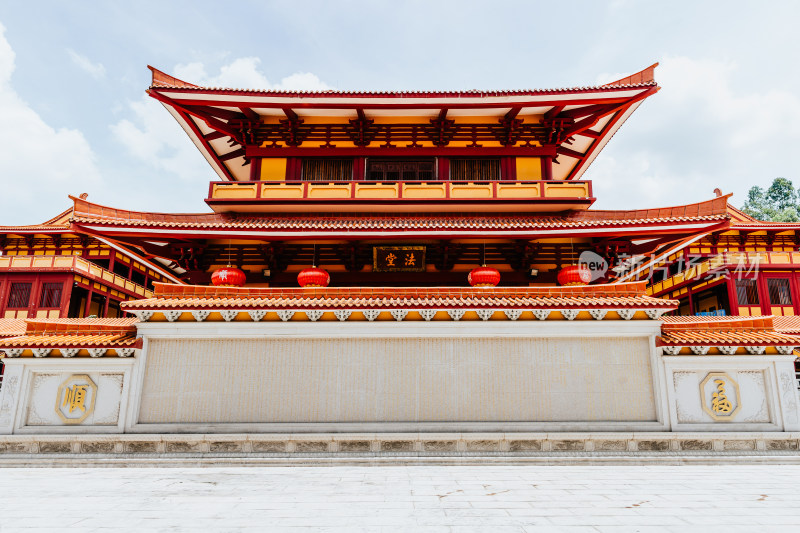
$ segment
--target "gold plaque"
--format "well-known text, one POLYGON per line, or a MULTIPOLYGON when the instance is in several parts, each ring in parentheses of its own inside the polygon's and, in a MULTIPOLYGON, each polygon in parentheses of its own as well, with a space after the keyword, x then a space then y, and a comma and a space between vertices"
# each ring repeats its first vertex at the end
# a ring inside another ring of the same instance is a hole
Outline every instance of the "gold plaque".
POLYGON ((65 424, 80 424, 93 412, 97 393, 97 386, 87 374, 77 374, 69 377, 59 387, 56 399, 55 411, 65 424))
POLYGON ((425 246, 375 246, 373 249, 373 271, 378 272, 420 272, 425 271, 425 254, 426 250, 425 246))
POLYGON ((716 421, 731 421, 739 411, 741 403, 738 383, 730 377, 727 373, 719 372, 712 372, 707 375, 700 385, 700 391, 703 410, 716 421))

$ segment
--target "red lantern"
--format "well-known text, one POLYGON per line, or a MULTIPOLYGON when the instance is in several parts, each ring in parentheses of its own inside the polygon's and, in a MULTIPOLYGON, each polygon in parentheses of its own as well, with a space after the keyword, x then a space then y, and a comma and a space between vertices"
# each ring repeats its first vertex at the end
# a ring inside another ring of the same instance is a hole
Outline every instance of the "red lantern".
POLYGON ((562 268, 558 274, 557 280, 560 285, 565 286, 585 285, 589 284, 592 280, 591 272, 587 266, 583 264, 572 265, 562 268))
POLYGON ((228 266, 219 269, 214 272, 211 277, 212 284, 215 286, 225 286, 240 287, 244 285, 246 280, 246 274, 240 269, 228 266))
POLYGON ((491 287, 496 286, 499 284, 501 276, 498 270, 491 267, 481 266, 470 271, 468 278, 469 285, 476 287, 491 287))
POLYGON ((302 287, 326 287, 329 285, 330 279, 329 273, 323 269, 315 267, 303 269, 297 276, 298 284, 302 287))

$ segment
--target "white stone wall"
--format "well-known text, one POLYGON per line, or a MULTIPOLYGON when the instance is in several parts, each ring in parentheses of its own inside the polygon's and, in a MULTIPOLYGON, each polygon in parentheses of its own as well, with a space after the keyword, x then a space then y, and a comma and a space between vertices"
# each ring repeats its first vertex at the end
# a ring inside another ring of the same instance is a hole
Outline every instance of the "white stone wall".
POLYGON ((76 433, 104 433, 123 432, 132 370, 135 363, 134 359, 108 358, 76 358, 68 359, 51 357, 39 359, 32 358, 6 359, 6 374, 0 394, 0 434, 23 433, 41 434, 76 433), (87 375, 96 387, 87 398, 93 397, 92 408, 80 423, 66 423, 58 414, 57 410, 63 401, 64 391, 59 389, 64 382, 77 375, 87 375))
POLYGON ((487 422, 656 422, 657 416, 648 337, 554 338, 513 338, 410 337, 362 338, 151 339, 148 346, 138 424, 308 423, 487 422))
POLYGON ((663 356, 670 409, 670 417, 673 430, 680 431, 798 431, 799 427, 797 384, 794 378, 793 355, 756 356, 663 356), (709 405, 712 386, 701 387, 704 379, 717 374, 725 374, 727 394, 737 409, 734 416, 714 418, 702 405, 709 405), (734 382, 738 388, 737 395, 734 382))

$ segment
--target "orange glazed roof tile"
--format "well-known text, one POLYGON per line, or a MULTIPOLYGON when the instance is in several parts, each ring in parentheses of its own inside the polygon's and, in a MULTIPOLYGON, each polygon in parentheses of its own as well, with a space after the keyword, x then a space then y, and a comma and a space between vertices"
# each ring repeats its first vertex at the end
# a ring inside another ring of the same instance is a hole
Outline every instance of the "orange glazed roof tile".
POLYGON ((82 348, 91 347, 124 347, 139 346, 135 328, 136 318, 120 318, 116 319, 104 318, 97 319, 85 318, 77 319, 31 319, 23 320, 25 326, 19 336, 8 338, 0 339, 0 348, 31 347, 78 347, 82 348))
POLYGON ((5 337, 13 337, 23 335, 26 330, 26 324, 24 319, 10 319, 0 318, 0 338, 5 337))
POLYGON ((663 317, 662 335, 659 339, 659 345, 684 345, 689 346, 708 345, 749 346, 761 346, 770 345, 793 346, 798 344, 798 338, 776 332, 772 316, 758 317, 679 317, 663 317))
POLYGON ((529 229, 576 228, 641 225, 654 223, 665 224, 726 221, 729 217, 726 207, 726 198, 717 198, 704 202, 680 206, 639 210, 595 210, 575 211, 565 215, 497 216, 477 214, 389 215, 345 215, 319 214, 303 216, 296 215, 206 214, 174 214, 130 211, 103 206, 72 197, 75 203, 72 221, 76 224, 98 224, 103 225, 166 228, 253 229, 312 230, 371 230, 486 229, 529 229))
POLYGON ((412 98, 479 96, 485 97, 531 95, 537 94, 610 90, 623 88, 655 86, 654 70, 659 64, 655 63, 639 72, 616 81, 601 85, 550 89, 502 90, 425 91, 350 91, 330 89, 318 91, 285 91, 216 87, 203 87, 179 79, 151 66, 147 66, 152 72, 151 89, 182 89, 194 92, 224 92, 247 93, 274 96, 296 96, 309 97, 320 96, 325 97, 336 96, 359 97, 364 96, 368 97, 375 96, 385 97, 412 98))
POLYGON ((43 347, 66 348, 74 347, 83 348, 106 347, 110 348, 119 347, 139 347, 141 343, 134 334, 83 335, 58 334, 54 335, 28 335, 4 339, 0 339, 0 349, 9 348, 28 348, 43 347))
POLYGON ((800 316, 774 316, 773 319, 774 327, 777 332, 788 334, 800 334, 800 316))
POLYGON ((679 302, 648 297, 644 293, 645 282, 571 287, 548 287, 438 288, 382 287, 322 288, 241 288, 201 286, 183 286, 155 283, 155 297, 148 299, 125 302, 121 305, 127 310, 235 308, 306 309, 311 308, 334 309, 375 308, 579 308, 587 309, 608 308, 675 309, 679 302))

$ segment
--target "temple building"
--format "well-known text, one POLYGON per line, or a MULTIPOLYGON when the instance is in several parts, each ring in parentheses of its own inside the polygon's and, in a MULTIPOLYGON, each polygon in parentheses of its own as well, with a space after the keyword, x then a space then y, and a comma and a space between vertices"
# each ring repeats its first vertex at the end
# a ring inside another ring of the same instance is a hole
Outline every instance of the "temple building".
POLYGON ((0 226, 0 350, 5 365, 0 400, 0 453, 164 453, 169 452, 267 454, 317 453, 518 454, 552 451, 682 451, 690 441, 715 450, 796 449, 800 424, 794 349, 800 341, 800 224, 761 222, 734 208, 720 189, 698 204, 628 210, 595 210, 592 182, 583 178, 591 163, 633 112, 659 90, 652 67, 602 86, 544 90, 424 92, 291 92, 200 87, 153 69, 149 93, 175 118, 220 179, 209 183, 205 213, 156 213, 101 206, 82 193, 68 210, 37 226, 0 226), (100 433, 125 436, 98 441, 100 433), (547 437, 565 432, 581 437, 547 437))

